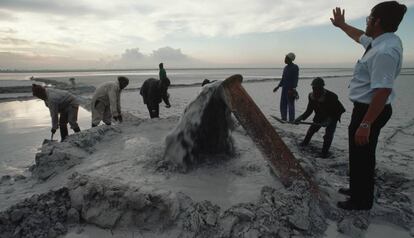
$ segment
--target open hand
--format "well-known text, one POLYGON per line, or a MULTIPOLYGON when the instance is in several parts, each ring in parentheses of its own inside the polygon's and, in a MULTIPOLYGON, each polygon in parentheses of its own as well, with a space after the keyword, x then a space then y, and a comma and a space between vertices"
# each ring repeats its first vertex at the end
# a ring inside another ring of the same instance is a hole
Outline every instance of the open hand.
POLYGON ((345 23, 345 10, 341 10, 341 8, 339 7, 335 7, 337 8, 333 9, 333 18, 330 18, 330 19, 332 23, 335 27, 340 27, 344 25, 345 23))

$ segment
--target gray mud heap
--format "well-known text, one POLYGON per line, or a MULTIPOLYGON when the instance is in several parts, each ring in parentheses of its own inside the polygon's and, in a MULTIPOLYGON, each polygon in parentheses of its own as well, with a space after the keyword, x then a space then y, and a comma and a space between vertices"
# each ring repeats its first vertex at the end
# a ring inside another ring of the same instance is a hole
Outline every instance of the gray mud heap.
POLYGON ((50 238, 65 234, 67 231, 67 223, 72 221, 79 222, 79 216, 75 210, 71 208, 71 203, 68 190, 67 188, 63 188, 56 191, 51 191, 45 194, 35 195, 19 203, 0 213, 0 237, 5 238, 30 238, 34 237, 39 238, 50 238))
POLYGON ((206 157, 201 155, 218 154, 222 153, 231 155, 234 151, 233 141, 230 133, 230 129, 233 124, 230 111, 223 100, 221 88, 221 82, 216 82, 211 84, 204 86, 200 94, 186 108, 177 126, 166 138, 166 147, 164 155, 164 159, 171 162, 176 167, 184 171, 193 166, 200 163, 206 157))
POLYGON ((307 236, 320 236, 326 228, 326 223, 322 212, 306 192, 298 193, 302 188, 302 184, 295 184, 287 191, 282 192, 268 187, 263 187, 260 197, 257 203, 238 204, 224 211, 209 201, 195 202, 189 197, 182 193, 174 193, 166 191, 156 191, 143 187, 136 187, 109 180, 99 179, 84 175, 74 174, 64 188, 41 195, 36 195, 19 203, 0 213, 0 237, 54 237, 66 233, 69 227, 78 225, 82 223, 91 224, 101 228, 114 230, 124 228, 139 229, 143 236, 151 234, 161 237, 288 237, 292 235, 307 236))
POLYGON ((100 142, 103 138, 109 134, 120 133, 119 128, 104 126, 102 127, 98 127, 92 128, 87 131, 82 131, 68 137, 65 143, 53 142, 45 142, 41 149, 41 152, 37 153, 35 159, 35 164, 30 169, 33 176, 41 180, 46 180, 52 176, 64 171, 76 165, 81 163, 83 159, 87 158, 90 154, 94 152, 94 145, 100 142))

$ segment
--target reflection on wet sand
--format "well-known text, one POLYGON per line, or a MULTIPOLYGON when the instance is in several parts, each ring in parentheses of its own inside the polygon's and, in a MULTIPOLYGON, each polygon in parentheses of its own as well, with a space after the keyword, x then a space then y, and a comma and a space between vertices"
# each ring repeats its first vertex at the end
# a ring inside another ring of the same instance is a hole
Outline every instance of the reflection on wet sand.
MULTIPOLYGON (((0 176, 7 174, 21 173, 34 162, 35 155, 43 140, 50 137, 51 120, 49 111, 42 100, 30 100, 26 101, 13 101, 0 103, 0 154, 0 176)), ((90 127, 90 113, 80 107, 78 119, 81 129, 85 129, 90 127)))

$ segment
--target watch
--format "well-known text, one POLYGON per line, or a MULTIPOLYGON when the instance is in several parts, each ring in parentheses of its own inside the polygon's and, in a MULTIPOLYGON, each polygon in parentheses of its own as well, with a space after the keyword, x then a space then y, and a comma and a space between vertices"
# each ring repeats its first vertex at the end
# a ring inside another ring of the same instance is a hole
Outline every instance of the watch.
POLYGON ((359 126, 360 128, 364 128, 365 129, 370 127, 370 124, 366 123, 367 122, 362 122, 359 126))

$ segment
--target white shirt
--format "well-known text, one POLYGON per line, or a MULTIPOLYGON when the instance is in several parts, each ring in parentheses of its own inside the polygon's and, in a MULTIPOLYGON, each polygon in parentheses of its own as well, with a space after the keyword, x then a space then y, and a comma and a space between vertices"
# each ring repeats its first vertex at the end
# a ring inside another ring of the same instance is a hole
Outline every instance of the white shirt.
POLYGON ((109 106, 112 116, 117 116, 121 114, 120 98, 121 88, 120 90, 119 82, 107 82, 105 83, 100 85, 95 91, 94 95, 92 99, 91 105, 95 105, 95 104, 97 100, 103 103, 104 103, 105 106, 109 106))
POLYGON ((386 104, 390 103, 395 99, 394 81, 399 74, 401 69, 403 53, 402 43, 399 37, 393 33, 384 33, 373 40, 373 39, 365 35, 365 34, 360 37, 359 42, 366 49, 371 42, 372 48, 356 63, 354 70, 353 77, 350 82, 349 89, 350 87, 349 97, 352 102, 358 102, 367 104, 371 103, 374 94, 374 90, 378 88, 389 88, 393 90, 387 100, 386 104))

